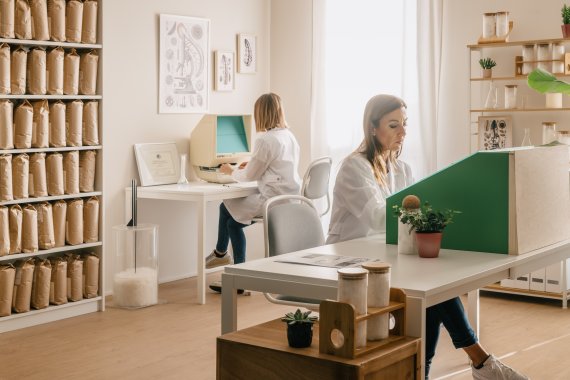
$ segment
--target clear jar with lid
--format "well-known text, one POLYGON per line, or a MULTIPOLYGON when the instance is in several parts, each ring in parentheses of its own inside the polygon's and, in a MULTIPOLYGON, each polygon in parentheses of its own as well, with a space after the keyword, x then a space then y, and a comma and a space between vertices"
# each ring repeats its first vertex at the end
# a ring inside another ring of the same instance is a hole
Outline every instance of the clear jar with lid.
POLYGON ((532 63, 536 60, 535 55, 535 45, 531 44, 528 44, 523 46, 522 51, 523 62, 522 67, 522 74, 524 75, 528 75, 534 68, 534 63, 532 63))
POLYGON ((484 13, 483 16, 483 30, 482 37, 485 38, 490 38, 495 37, 496 33, 496 14, 494 13, 484 13))
POLYGON ((568 145, 569 153, 569 163, 570 161, 570 131, 564 130, 562 130, 557 132, 557 141, 563 144, 568 145))
POLYGON ((505 108, 508 109, 516 108, 517 106, 517 85, 505 85, 505 108))
POLYGON ((557 122, 542 122, 542 144, 547 144, 549 143, 557 140, 556 123, 557 122))
MULTIPOLYGON (((338 270, 338 286, 337 301, 352 304, 355 309, 356 315, 362 315, 367 313, 367 292, 368 270, 361 268, 343 268, 338 270)), ((355 333, 355 347, 362 347, 366 346, 367 321, 360 321, 357 325, 355 333)))
POLYGON ((552 73, 556 73, 559 74, 564 73, 564 62, 565 48, 563 44, 559 43, 553 43, 552 46, 552 73))
POLYGON ((550 49, 550 45, 547 43, 537 44, 537 54, 538 68, 540 68, 546 71, 551 72, 552 68, 551 56, 550 49))
POLYGON ((506 37, 509 32, 509 12, 497 12, 496 15, 496 33, 497 37, 502 38, 506 37))
MULTIPOLYGON (((368 280, 367 301, 368 307, 382 307, 389 306, 390 300, 390 271, 391 265, 383 262, 371 262, 362 264, 363 268, 369 271, 368 280)), ((386 339, 389 335, 389 313, 385 313, 374 317, 367 321, 367 339, 371 341, 386 339)))

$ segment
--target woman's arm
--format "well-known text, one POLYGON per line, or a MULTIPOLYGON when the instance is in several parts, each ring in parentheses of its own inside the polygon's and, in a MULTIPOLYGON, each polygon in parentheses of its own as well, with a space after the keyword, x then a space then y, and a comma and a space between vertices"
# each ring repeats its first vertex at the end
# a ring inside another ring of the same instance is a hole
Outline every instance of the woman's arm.
POLYGON ((253 155, 251 159, 244 168, 238 168, 232 172, 232 178, 239 182, 255 181, 260 179, 267 169, 272 159, 270 149, 266 142, 260 139, 256 143, 253 155))

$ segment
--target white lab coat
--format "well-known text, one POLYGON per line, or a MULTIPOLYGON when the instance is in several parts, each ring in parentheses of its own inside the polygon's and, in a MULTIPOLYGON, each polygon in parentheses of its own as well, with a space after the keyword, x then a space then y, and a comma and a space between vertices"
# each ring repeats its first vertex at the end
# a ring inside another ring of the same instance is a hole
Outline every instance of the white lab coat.
POLYGON ((298 174, 299 154, 299 146, 294 136, 288 128, 274 128, 257 137, 253 154, 246 167, 242 169, 234 170, 232 176, 237 182, 257 181, 259 193, 250 195, 244 198, 228 199, 224 203, 232 217, 237 221, 243 224, 251 224, 253 218, 262 214, 262 208, 265 201, 274 196, 300 193, 301 180, 298 174))
POLYGON ((397 160, 395 165, 391 167, 387 176, 388 189, 381 188, 374 176, 372 166, 362 154, 352 154, 343 161, 337 176, 333 194, 333 202, 331 218, 327 240, 327 244, 363 237, 374 234, 384 233, 386 229, 386 197, 412 184, 413 180, 410 167, 402 161, 397 160))

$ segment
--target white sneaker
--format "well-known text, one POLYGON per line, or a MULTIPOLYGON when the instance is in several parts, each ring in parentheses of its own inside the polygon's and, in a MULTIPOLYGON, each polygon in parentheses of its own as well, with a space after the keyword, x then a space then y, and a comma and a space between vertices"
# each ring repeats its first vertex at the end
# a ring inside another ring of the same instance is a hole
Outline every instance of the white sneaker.
POLYGON ((472 366, 472 375, 474 380, 530 380, 527 376, 519 373, 510 367, 506 365, 494 356, 490 355, 486 360, 482 368, 478 369, 472 366))
POLYGON ((233 264, 233 259, 230 253, 226 252, 224 256, 220 257, 217 256, 214 249, 214 251, 206 257, 205 262, 205 267, 208 269, 214 268, 220 266, 233 264))

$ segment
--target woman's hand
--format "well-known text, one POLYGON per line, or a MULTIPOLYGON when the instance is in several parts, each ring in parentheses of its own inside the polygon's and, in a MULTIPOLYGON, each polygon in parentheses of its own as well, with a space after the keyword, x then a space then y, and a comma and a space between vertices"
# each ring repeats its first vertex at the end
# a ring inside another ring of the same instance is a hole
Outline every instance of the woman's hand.
POLYGON ((219 170, 222 174, 230 175, 231 176, 234 170, 231 165, 227 164, 222 164, 219 170))

